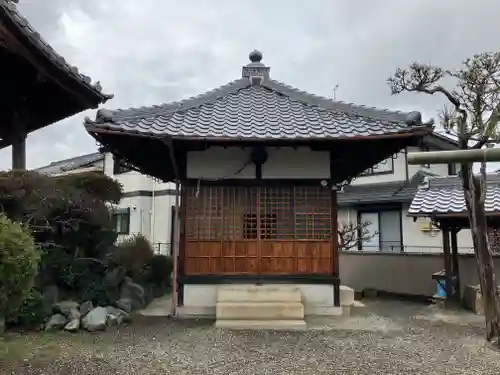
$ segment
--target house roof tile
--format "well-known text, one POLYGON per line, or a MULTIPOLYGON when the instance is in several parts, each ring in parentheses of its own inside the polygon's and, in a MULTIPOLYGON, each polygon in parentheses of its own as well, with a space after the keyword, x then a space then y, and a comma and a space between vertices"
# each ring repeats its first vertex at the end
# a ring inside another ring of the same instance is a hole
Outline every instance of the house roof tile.
POLYGON ((406 113, 384 110, 340 102, 301 91, 269 78, 269 68, 254 59, 243 69, 243 77, 226 85, 198 96, 177 102, 155 106, 112 111, 108 110, 99 110, 95 122, 87 118, 85 124, 88 131, 99 129, 155 136, 167 136, 175 138, 196 139, 240 139, 244 140, 301 139, 328 139, 406 133, 430 126, 422 124, 419 113, 406 113), (250 76, 253 71, 257 76, 250 76))
MULTIPOLYGON (((429 178, 421 188, 417 192, 411 203, 408 213, 409 216, 429 216, 439 214, 457 214, 467 212, 461 181, 459 177, 442 177, 440 178, 429 178)), ((487 188, 485 204, 486 212, 496 212, 500 211, 500 176, 495 174, 491 174, 487 176, 487 188)))

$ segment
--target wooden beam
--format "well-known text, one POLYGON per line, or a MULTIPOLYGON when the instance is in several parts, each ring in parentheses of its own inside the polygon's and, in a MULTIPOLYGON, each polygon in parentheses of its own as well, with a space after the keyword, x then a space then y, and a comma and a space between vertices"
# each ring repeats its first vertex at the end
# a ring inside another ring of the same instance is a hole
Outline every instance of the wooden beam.
POLYGON ((449 227, 443 227, 442 229, 443 245, 445 273, 445 279, 446 301, 448 301, 451 297, 450 281, 452 276, 451 268, 450 245, 450 231, 449 227))
POLYGON ((451 239, 452 269, 452 273, 455 279, 455 291, 454 296, 456 302, 460 303, 461 297, 459 266, 458 249, 458 242, 457 240, 458 228, 455 227, 451 229, 451 239))
POLYGON ((462 163, 469 163, 486 161, 487 162, 496 162, 500 161, 500 148, 483 148, 485 149, 474 150, 439 151, 431 152, 417 152, 408 154, 408 164, 412 165, 429 164, 439 164, 462 163))

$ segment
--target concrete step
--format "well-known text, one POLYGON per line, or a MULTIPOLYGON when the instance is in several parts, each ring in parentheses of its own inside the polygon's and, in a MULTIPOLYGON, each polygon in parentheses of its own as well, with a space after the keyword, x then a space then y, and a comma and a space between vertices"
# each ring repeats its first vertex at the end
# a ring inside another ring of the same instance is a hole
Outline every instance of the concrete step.
POLYGON ((340 285, 340 305, 343 306, 352 306, 355 300, 355 293, 353 289, 344 285, 340 285))
POLYGON ((302 302, 302 294, 300 288, 293 286, 280 286, 272 285, 268 286, 264 285, 243 285, 239 286, 226 286, 218 288, 217 299, 218 302, 302 302))
POLYGON ((299 302, 218 302, 216 308, 216 314, 217 320, 304 320, 304 305, 299 302))
POLYGON ((303 320, 217 320, 215 324, 217 328, 233 329, 238 330, 265 330, 288 331, 305 331, 307 328, 307 323, 303 320))

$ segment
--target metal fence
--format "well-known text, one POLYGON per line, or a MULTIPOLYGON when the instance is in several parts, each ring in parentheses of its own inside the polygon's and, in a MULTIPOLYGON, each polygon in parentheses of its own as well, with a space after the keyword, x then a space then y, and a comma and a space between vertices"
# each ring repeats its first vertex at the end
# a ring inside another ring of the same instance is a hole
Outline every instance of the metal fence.
MULTIPOLYGON (((436 254, 443 253, 443 248, 440 246, 412 246, 394 245, 389 246, 363 246, 363 250, 359 250, 356 248, 346 250, 343 252, 354 253, 358 252, 361 253, 367 252, 368 253, 421 253, 436 254)), ((461 254, 474 254, 474 251, 472 247, 458 247, 458 252, 461 254)))

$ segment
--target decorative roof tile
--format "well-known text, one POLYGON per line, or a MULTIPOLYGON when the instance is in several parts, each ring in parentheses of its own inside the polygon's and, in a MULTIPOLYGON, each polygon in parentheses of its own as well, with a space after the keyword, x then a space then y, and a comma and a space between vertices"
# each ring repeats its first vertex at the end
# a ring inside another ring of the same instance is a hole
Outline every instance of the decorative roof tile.
POLYGON ((334 101, 298 90, 269 78, 269 68, 260 62, 259 56, 254 51, 251 55, 252 62, 245 67, 241 78, 219 88, 198 96, 177 102, 155 106, 112 111, 106 110, 99 110, 95 121, 86 118, 85 126, 90 133, 99 129, 155 136, 167 136, 175 138, 196 139, 252 139, 261 140, 284 139, 325 139, 405 133, 418 129, 429 128, 420 121, 414 125, 406 123, 409 116, 414 119, 415 113, 410 114, 372 108, 334 101))
POLYGON ((79 72, 77 68, 71 65, 46 42, 41 37, 25 18, 21 16, 16 5, 17 1, 7 0, 0 0, 0 18, 7 17, 19 30, 32 45, 39 50, 56 66, 77 81, 84 87, 90 90, 100 98, 100 103, 104 103, 109 99, 113 98, 113 95, 103 94, 101 84, 98 82, 92 85, 91 78, 79 72))
MULTIPOLYGON (((408 212, 408 216, 429 216, 439 214, 454 214, 467 212, 461 181, 459 177, 444 177, 442 178, 429 178, 425 185, 418 190, 412 202, 408 212)), ((487 175, 487 188, 485 204, 486 212, 500 212, 500 176, 495 174, 487 175)))

